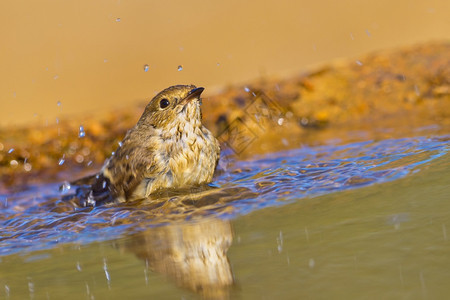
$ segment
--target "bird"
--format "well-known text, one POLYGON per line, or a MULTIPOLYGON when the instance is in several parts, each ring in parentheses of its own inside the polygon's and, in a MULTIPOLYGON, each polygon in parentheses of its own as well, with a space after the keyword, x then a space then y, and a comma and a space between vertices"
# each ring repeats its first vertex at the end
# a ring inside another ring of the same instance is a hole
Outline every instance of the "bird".
POLYGON ((116 150, 106 161, 98 173, 75 181, 69 184, 82 186, 80 200, 80 206, 96 206, 110 202, 125 202, 148 197, 156 192, 166 189, 182 189, 206 184, 211 182, 220 158, 220 146, 218 141, 210 131, 202 124, 201 97, 204 88, 193 85, 176 85, 165 89, 157 94, 148 104, 136 125, 128 131, 116 150))

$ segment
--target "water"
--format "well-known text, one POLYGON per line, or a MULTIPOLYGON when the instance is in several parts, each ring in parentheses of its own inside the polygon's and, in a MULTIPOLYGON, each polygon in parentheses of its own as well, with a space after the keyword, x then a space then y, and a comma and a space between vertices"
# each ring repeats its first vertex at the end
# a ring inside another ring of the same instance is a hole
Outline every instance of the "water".
POLYGON ((450 266, 447 251, 449 244, 447 233, 450 229, 448 201, 450 168, 449 136, 430 138, 420 137, 301 148, 240 161, 232 157, 224 157, 211 189, 200 189, 189 194, 164 193, 156 200, 109 207, 79 208, 58 191, 59 183, 29 186, 17 193, 1 195, 0 276, 0 296, 46 297, 47 293, 53 298, 68 294, 72 297, 141 297, 195 298, 200 295, 207 298, 259 298, 291 298, 295 296, 326 298, 332 296, 359 298, 370 292, 374 295, 392 297, 431 297, 443 294, 445 284, 439 285, 450 266))
POLYGON ((83 126, 81 124, 79 127, 79 135, 78 133, 79 138, 81 138, 85 137, 86 133, 83 126))

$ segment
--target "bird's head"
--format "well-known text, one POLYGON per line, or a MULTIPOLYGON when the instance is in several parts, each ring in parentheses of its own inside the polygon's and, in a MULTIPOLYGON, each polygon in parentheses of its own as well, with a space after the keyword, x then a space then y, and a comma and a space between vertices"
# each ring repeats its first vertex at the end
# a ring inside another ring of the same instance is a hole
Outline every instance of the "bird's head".
POLYGON ((154 128, 159 129, 165 129, 166 126, 175 127, 173 126, 183 125, 183 123, 188 122, 193 126, 201 126, 201 100, 200 96, 204 89, 201 87, 198 88, 193 85, 176 85, 166 89, 157 94, 149 103, 146 107, 142 116, 137 125, 150 125, 154 128))

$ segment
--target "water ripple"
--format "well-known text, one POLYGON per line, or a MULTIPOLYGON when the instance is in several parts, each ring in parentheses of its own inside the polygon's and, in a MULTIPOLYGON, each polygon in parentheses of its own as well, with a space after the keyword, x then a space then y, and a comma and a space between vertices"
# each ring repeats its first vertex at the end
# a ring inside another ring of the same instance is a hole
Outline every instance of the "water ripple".
POLYGON ((245 161, 234 161, 228 157, 223 159, 227 168, 219 171, 211 187, 192 191, 190 193, 170 192, 161 193, 156 199, 147 199, 137 202, 121 205, 92 208, 80 208, 72 201, 64 200, 58 192, 58 184, 28 186, 26 190, 12 194, 0 195, 0 222, 2 229, 0 236, 0 256, 20 251, 50 248, 56 244, 72 242, 83 243, 112 239, 153 226, 162 226, 169 223, 190 221, 212 215, 226 218, 230 218, 266 207, 276 206, 313 196, 395 180, 411 173, 420 171, 420 167, 449 152, 449 136, 434 138, 410 138, 363 142, 344 145, 331 145, 316 147, 305 147, 258 157, 245 161))

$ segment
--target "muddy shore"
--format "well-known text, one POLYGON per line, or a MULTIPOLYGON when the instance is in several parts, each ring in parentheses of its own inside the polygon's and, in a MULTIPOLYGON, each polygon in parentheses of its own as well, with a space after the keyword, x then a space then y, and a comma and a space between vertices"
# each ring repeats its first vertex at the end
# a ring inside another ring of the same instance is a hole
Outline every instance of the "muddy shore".
MULTIPOLYGON (((205 125, 218 137, 227 153, 242 158, 257 154, 309 145, 323 144, 331 140, 344 143, 358 140, 375 139, 416 135, 425 135, 436 132, 449 134, 450 127, 450 42, 436 42, 369 54, 365 56, 331 63, 287 79, 263 78, 244 85, 226 87, 219 93, 203 100, 203 117, 205 125)), ((146 102, 138 106, 119 111, 111 111, 103 115, 81 120, 76 116, 48 126, 10 127, 0 129, 0 191, 20 188, 23 184, 64 179, 68 175, 88 173, 99 168, 103 162, 114 150, 129 128, 133 126, 141 114, 146 102)))

